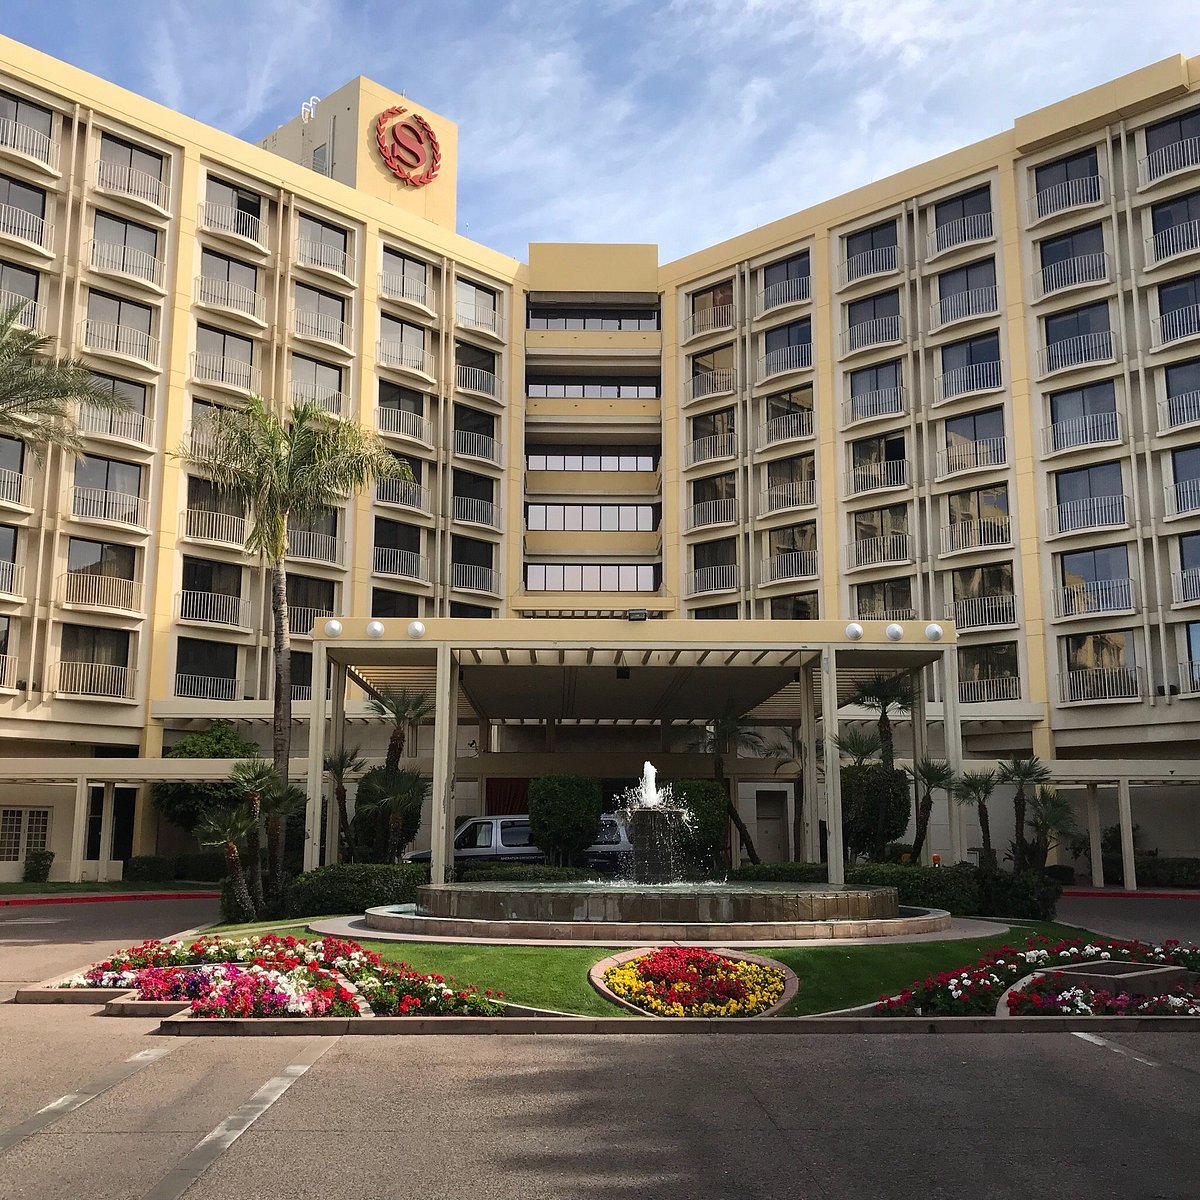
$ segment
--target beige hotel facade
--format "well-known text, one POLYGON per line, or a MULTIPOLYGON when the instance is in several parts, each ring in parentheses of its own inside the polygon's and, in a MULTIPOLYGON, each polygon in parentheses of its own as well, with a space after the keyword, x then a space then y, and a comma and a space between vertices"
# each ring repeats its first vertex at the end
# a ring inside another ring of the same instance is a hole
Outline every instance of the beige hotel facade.
MULTIPOLYGON (((268 745, 271 671, 265 571, 242 550, 245 518, 178 460, 178 447, 204 435, 205 411, 259 393, 281 407, 304 397, 375 430, 412 466, 413 484, 387 483, 289 536, 297 755, 305 753, 314 627, 330 617, 459 621, 478 639, 485 620, 533 622, 584 645, 596 621, 678 622, 751 621, 779 643, 850 623, 942 624, 955 649, 957 683, 930 672, 925 703, 935 730, 952 685, 969 759, 1033 751, 1061 767, 1112 766, 1086 805, 1092 826, 1116 822, 1122 771, 1147 845, 1166 853, 1200 853, 1200 797, 1184 780, 1200 753, 1200 58, 1173 57, 1024 117, 998 135, 668 264, 653 245, 532 244, 522 263, 456 233, 456 126, 360 77, 253 146, 9 40, 0 38, 0 298, 128 399, 128 415, 82 411, 86 455, 39 460, 17 440, 0 440, 0 878, 14 877, 27 848, 55 848, 55 876, 114 877, 125 857, 178 844, 153 811, 132 760, 156 760, 184 733, 224 717, 268 745), (420 117, 440 149, 435 177, 417 187, 397 177, 379 150, 392 109, 420 117)), ((704 766, 687 752, 687 730, 651 713, 638 720, 463 720, 458 753, 495 765, 459 782, 458 811, 519 810, 524 778, 555 757, 624 779, 649 755, 674 774, 704 766)), ((738 801, 772 858, 815 851, 815 814, 796 820, 802 785, 774 759, 741 764, 738 801)), ((345 700, 350 740, 379 755, 386 736, 353 687, 345 700)), ((695 655, 714 645, 709 624, 696 625, 695 655)))

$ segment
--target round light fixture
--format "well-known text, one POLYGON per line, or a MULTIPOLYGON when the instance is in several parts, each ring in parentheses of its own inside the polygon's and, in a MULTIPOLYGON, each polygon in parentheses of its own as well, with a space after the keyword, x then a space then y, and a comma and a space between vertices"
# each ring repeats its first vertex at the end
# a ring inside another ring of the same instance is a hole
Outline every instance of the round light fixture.
POLYGON ((340 637, 343 632, 343 626, 340 620, 334 619, 330 619, 325 622, 323 626, 323 630, 326 636, 332 638, 340 637))
POLYGON ((413 639, 419 639, 425 636, 426 630, 424 623, 418 620, 414 620, 409 623, 407 627, 408 636, 413 639))
POLYGON ((366 624, 365 630, 367 637, 373 639, 377 639, 382 638, 385 632, 385 626, 383 622, 376 620, 372 620, 366 624))
POLYGON ((932 623, 925 627, 925 637, 930 641, 935 642, 941 640, 944 631, 940 624, 932 623))
POLYGON ((901 640, 904 634, 904 629, 899 623, 890 623, 885 630, 886 637, 891 641, 895 642, 901 640))
POLYGON ((864 630, 862 625, 856 622, 851 622, 846 626, 844 631, 846 638, 852 641, 856 641, 861 640, 864 635, 864 630))

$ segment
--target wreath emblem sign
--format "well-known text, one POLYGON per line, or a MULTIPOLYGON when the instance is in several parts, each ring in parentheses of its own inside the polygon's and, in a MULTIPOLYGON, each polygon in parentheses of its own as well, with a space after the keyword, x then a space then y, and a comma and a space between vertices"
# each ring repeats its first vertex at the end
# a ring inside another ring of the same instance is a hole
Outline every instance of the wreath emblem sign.
POLYGON ((437 175, 440 165, 440 149, 436 136, 426 119, 402 106, 388 108, 378 116, 376 123, 376 140, 379 153, 391 172, 409 186, 420 187, 430 183, 437 175), (413 164, 403 161, 400 154, 414 155, 416 151, 411 142, 400 142, 396 136, 396 129, 405 126, 413 142, 417 142, 424 151, 424 161, 413 164))

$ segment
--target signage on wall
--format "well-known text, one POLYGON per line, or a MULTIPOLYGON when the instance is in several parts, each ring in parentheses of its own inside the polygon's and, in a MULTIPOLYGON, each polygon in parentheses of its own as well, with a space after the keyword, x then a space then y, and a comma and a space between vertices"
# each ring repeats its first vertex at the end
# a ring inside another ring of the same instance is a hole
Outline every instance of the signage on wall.
POLYGON ((386 110, 378 116, 376 123, 376 141, 380 155, 393 174, 408 186, 420 187, 429 183, 436 177, 440 164, 440 147, 431 126, 422 116, 400 105, 386 110))

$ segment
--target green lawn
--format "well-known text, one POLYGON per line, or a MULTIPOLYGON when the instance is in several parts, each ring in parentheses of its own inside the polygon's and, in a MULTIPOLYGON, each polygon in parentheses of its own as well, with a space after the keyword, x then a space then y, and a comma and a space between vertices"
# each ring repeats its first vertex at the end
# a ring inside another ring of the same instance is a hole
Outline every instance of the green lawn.
POLYGON ((154 892, 219 891, 219 884, 207 883, 170 881, 166 882, 130 881, 84 882, 80 883, 47 881, 40 883, 26 883, 22 882, 0 883, 0 897, 10 896, 50 894, 85 894, 111 892, 119 893, 149 891, 154 892))

